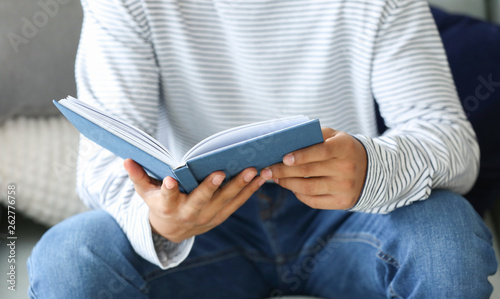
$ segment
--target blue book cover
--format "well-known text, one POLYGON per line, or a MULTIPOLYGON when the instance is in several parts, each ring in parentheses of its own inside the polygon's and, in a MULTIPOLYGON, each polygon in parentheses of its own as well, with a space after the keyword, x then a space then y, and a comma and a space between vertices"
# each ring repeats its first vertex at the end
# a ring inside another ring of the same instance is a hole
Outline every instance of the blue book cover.
POLYGON ((323 142, 319 119, 310 120, 304 116, 300 116, 251 124, 231 129, 215 134, 200 142, 187 153, 181 161, 176 161, 160 143, 139 129, 127 124, 73 98, 69 97, 58 102, 54 100, 54 104, 71 123, 85 136, 89 139, 124 159, 130 158, 142 166, 151 177, 161 180, 167 176, 175 178, 179 183, 181 191, 189 193, 201 183, 206 176, 215 171, 225 171, 227 181, 246 168, 253 167, 259 171, 264 168, 273 164, 281 162, 284 155, 299 149, 323 142))

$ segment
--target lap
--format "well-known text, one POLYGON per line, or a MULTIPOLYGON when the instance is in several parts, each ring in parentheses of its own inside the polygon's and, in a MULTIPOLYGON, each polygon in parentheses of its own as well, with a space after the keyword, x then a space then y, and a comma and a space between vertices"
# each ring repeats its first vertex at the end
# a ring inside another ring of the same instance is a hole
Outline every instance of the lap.
MULTIPOLYGON (((270 289, 269 273, 274 272, 274 266, 267 255, 265 246, 248 246, 253 240, 243 237, 236 231, 226 228, 242 219, 232 219, 225 225, 209 233, 198 237, 189 257, 180 265, 171 269, 163 270, 140 257, 134 250, 123 232, 114 219, 103 210, 86 212, 61 222, 49 230, 36 245, 28 262, 30 277, 30 296, 40 298, 201 298, 251 298, 266 297, 270 289)), ((251 204, 242 210, 253 208, 251 204)))
MULTIPOLYGON (((491 237, 481 220, 464 199, 450 192, 436 190, 429 199, 397 210, 387 215, 383 215, 313 210, 294 199, 291 193, 276 186, 267 186, 218 228, 197 237, 189 257, 177 267, 164 271, 138 256, 113 218, 103 211, 88 212, 65 221, 47 232, 35 249, 31 258, 37 261, 30 267, 30 282, 41 293, 41 282, 50 286, 50 290, 61 295, 63 291, 83 285, 87 287, 84 295, 97 298, 112 295, 122 298, 156 297, 253 298, 284 294, 308 294, 328 298, 335 294, 335 298, 354 298, 369 294, 372 298, 389 296, 391 292, 403 296, 405 291, 416 287, 405 283, 409 281, 422 281, 417 275, 426 271, 434 271, 433 275, 424 274, 429 279, 440 278, 434 273, 441 273, 441 279, 460 284, 461 278, 449 276, 457 259, 466 259, 458 265, 492 265, 491 237), (441 268, 448 264, 450 269, 446 271, 441 268), (468 250, 469 257, 463 255, 468 250)), ((478 276, 477 281, 482 284, 483 278, 478 276)))

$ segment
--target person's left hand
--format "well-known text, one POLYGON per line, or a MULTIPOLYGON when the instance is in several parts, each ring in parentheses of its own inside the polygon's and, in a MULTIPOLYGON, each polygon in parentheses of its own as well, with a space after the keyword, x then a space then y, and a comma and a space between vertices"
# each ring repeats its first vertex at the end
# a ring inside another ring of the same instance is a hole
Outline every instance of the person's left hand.
POLYGON ((279 163, 266 168, 261 171, 261 177, 267 180, 272 179, 281 186, 294 192, 297 198, 309 206, 316 209, 348 209, 353 207, 357 202, 361 194, 364 185, 367 167, 367 156, 365 148, 357 139, 346 133, 337 131, 330 128, 322 128, 324 142, 294 152, 284 156, 283 163, 279 163))

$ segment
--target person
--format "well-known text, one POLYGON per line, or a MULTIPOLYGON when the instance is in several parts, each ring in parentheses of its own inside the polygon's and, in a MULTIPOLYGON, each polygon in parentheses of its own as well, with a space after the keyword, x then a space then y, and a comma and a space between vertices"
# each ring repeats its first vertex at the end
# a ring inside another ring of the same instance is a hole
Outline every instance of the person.
POLYGON ((29 260, 31 298, 261 298, 294 294, 333 298, 488 298, 493 289, 487 278, 497 269, 489 231, 462 195, 472 187, 477 176, 479 151, 475 134, 460 105, 444 51, 427 3, 419 0, 297 0, 291 1, 233 0, 181 0, 82 0, 84 19, 76 66, 78 99, 105 110, 153 135, 178 157, 203 138, 224 129, 251 122, 298 114, 320 119, 325 142, 285 155, 282 161, 259 172, 250 167, 222 186, 224 171, 214 171, 190 194, 181 193, 175 179, 153 180, 135 161, 122 159, 81 137, 77 174, 78 194, 93 211, 77 215, 51 228, 36 245, 29 260), (377 133, 374 97, 388 128, 381 136, 377 133))

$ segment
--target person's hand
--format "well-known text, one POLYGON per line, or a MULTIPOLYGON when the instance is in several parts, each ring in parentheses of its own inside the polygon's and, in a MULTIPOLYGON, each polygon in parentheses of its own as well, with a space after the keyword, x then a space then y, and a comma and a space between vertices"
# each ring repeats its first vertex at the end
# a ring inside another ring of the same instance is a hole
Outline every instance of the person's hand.
POLYGON ((177 181, 171 177, 166 177, 163 182, 150 178, 140 165, 130 159, 125 159, 124 165, 137 192, 144 200, 150 209, 149 219, 153 231, 173 242, 178 243, 193 236, 201 234, 210 230, 223 222, 243 204, 266 181, 257 175, 257 171, 253 168, 246 169, 222 187, 220 186, 225 177, 224 172, 218 171, 211 174, 194 190, 188 194, 180 193, 177 181))
POLYGON ((260 174, 263 179, 272 179, 281 186, 294 192, 297 198, 312 208, 321 209, 350 209, 357 203, 363 189, 367 167, 367 155, 364 146, 351 135, 328 128, 322 128, 324 142, 294 152, 284 156, 283 163, 276 164, 262 170, 260 174))

